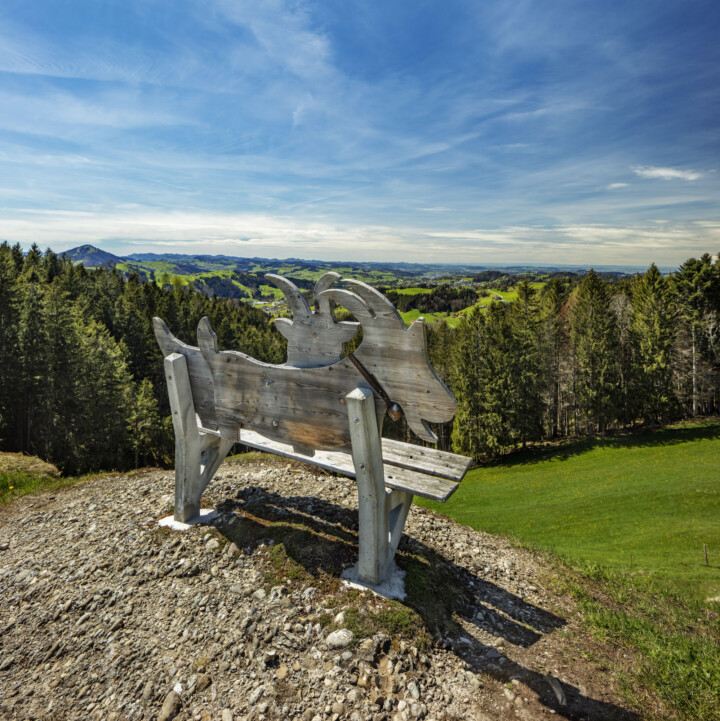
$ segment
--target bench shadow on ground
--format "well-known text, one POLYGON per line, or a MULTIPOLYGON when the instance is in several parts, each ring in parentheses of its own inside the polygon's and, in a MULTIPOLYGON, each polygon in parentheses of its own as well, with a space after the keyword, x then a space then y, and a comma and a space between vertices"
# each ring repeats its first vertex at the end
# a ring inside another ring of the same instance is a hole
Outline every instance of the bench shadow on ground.
POLYGON ((564 461, 595 449, 640 448, 647 448, 676 445, 699 440, 720 440, 720 421, 710 421, 699 425, 680 428, 660 428, 652 432, 646 428, 633 431, 629 431, 577 440, 571 440, 552 445, 546 448, 536 448, 512 453, 493 464, 501 467, 532 464, 550 459, 564 461))
MULTIPOLYGON (((397 564, 406 571, 407 601, 397 605, 396 613, 388 615, 399 624, 398 629, 408 631, 408 609, 415 612, 428 639, 440 640, 476 673, 489 675, 504 684, 516 679, 536 694, 541 704, 563 718, 573 719, 634 721, 641 718, 619 706, 584 696, 578 688, 566 683, 559 683, 567 703, 562 704, 546 677, 509 658, 513 648, 527 648, 566 625, 566 621, 456 564, 427 545, 404 535, 397 554, 397 564), (459 619, 504 640, 503 654, 464 632, 459 619)), ((330 590, 337 589, 341 572, 357 560, 357 511, 315 497, 282 495, 256 486, 242 488, 234 499, 225 500, 217 506, 222 515, 213 524, 227 540, 235 542, 244 553, 252 553, 261 544, 274 543, 267 554, 265 580, 267 585, 287 581, 307 583, 330 590)))

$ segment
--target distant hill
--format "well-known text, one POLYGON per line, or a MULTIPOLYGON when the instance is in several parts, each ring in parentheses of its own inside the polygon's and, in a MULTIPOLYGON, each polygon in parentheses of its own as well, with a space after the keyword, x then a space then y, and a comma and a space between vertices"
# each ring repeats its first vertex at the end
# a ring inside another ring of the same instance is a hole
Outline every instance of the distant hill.
POLYGON ((100 249, 88 244, 86 244, 61 253, 71 259, 73 263, 81 263, 87 267, 110 267, 122 262, 123 259, 108 252, 100 249))

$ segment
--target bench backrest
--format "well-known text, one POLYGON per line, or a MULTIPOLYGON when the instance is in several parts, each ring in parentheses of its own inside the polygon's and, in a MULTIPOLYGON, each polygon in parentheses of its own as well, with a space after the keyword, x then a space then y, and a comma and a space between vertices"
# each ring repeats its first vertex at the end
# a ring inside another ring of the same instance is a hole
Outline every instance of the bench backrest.
POLYGON ((204 427, 218 431, 223 439, 240 441, 240 429, 252 430, 272 440, 288 444, 310 456, 315 450, 350 451, 350 436, 345 398, 353 388, 362 387, 373 391, 379 428, 388 403, 396 403, 404 414, 411 429, 426 441, 438 440, 426 423, 450 421, 457 410, 453 396, 434 372, 428 360, 424 321, 419 319, 407 327, 393 305, 378 291, 360 281, 344 280, 352 290, 332 288, 338 274, 325 274, 315 286, 316 311, 311 311, 299 290, 289 281, 279 276, 265 276, 284 291, 294 315, 293 319, 276 319, 277 327, 288 340, 288 363, 281 365, 266 364, 237 351, 220 351, 208 319, 203 317, 198 327, 198 348, 178 341, 159 317, 154 319, 155 333, 163 354, 180 353, 186 357, 195 409, 204 427), (342 358, 342 346, 358 329, 358 323, 337 323, 330 307, 331 299, 350 310, 362 325, 363 341, 350 358, 342 358))

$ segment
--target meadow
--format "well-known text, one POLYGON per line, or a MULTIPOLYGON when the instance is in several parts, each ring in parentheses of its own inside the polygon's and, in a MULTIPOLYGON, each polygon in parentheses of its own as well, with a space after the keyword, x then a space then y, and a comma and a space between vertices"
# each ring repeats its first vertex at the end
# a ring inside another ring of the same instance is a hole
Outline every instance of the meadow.
POLYGON ((474 528, 510 536, 524 544, 554 552, 572 561, 593 564, 609 570, 651 577, 672 590, 702 600, 720 595, 720 422, 716 420, 675 426, 647 432, 578 441, 547 449, 518 452, 494 464, 470 471, 458 490, 446 504, 422 503, 474 528), (707 547, 709 565, 705 564, 703 545, 707 547))

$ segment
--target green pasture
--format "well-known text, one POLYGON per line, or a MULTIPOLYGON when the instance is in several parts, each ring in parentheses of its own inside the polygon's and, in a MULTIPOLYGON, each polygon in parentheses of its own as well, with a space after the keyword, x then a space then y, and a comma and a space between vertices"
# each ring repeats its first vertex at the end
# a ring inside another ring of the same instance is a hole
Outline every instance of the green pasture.
POLYGON ((414 295, 429 294, 433 292, 434 288, 407 287, 403 288, 392 289, 399 295, 414 295))
POLYGON ((698 599, 720 595, 720 421, 707 421, 644 433, 579 441, 551 450, 518 452, 503 461, 470 471, 458 490, 446 504, 423 503, 473 528, 511 536, 522 542, 558 553, 574 561, 592 563, 613 570, 651 576, 675 590, 688 593, 698 599), (707 545, 709 565, 704 565, 703 544, 707 545))

